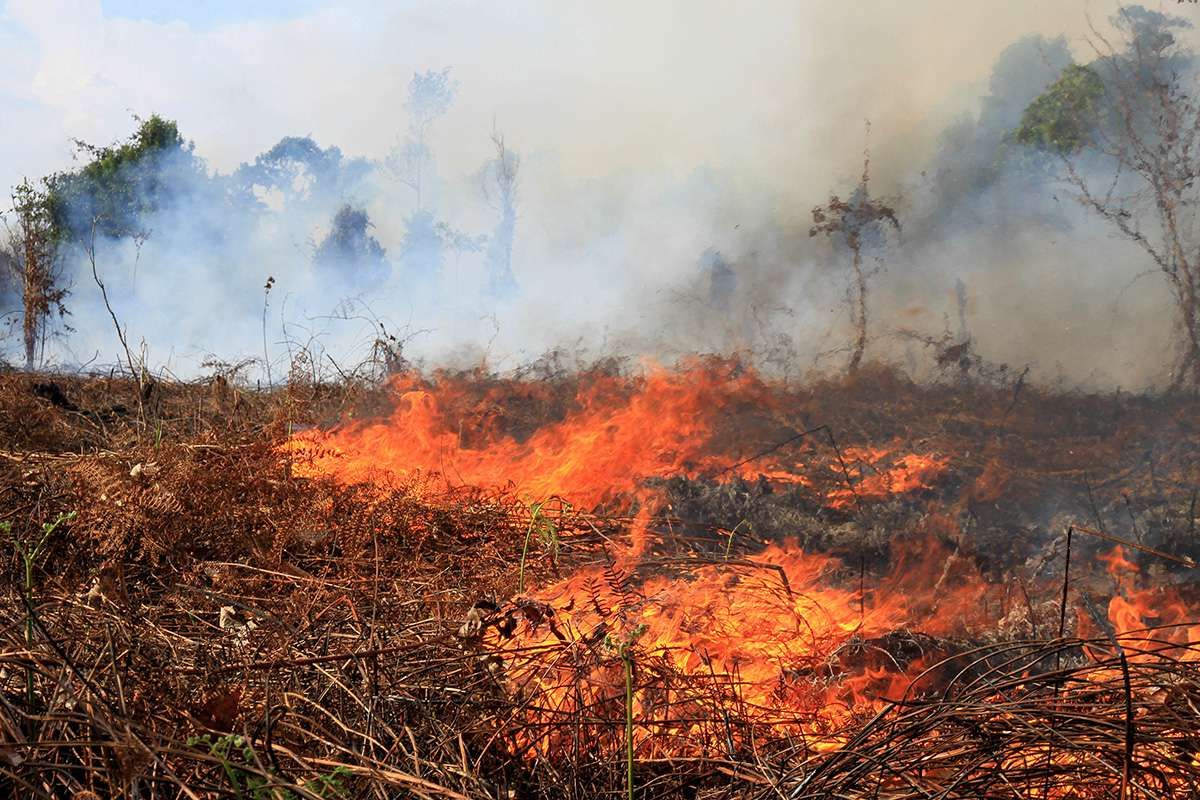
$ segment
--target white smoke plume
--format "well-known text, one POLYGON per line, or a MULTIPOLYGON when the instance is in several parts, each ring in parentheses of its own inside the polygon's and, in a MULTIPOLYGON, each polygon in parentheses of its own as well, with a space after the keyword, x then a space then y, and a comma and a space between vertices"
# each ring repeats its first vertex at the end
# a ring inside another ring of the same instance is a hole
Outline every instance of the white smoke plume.
MULTIPOLYGON (((972 184, 992 140, 1051 79, 1062 57, 1087 61, 1088 18, 1103 27, 1115 3, 1025 1, 985 4, 922 0, 905 3, 783 2, 436 2, 305 4, 270 17, 172 21, 160 10, 148 20, 96 0, 9 0, 0 19, 0 44, 11 58, 0 83, 6 133, 0 175, 8 185, 72 166, 72 138, 107 145, 133 131, 132 113, 175 119, 208 173, 202 185, 150 220, 145 243, 103 243, 96 255, 117 313, 134 343, 146 342, 149 362, 185 376, 203 373, 210 354, 228 362, 263 358, 264 283, 270 275, 265 348, 278 378, 297 344, 343 365, 364 356, 378 320, 407 341, 406 354, 435 363, 512 367, 551 348, 670 359, 686 352, 750 350, 769 368, 791 375, 844 364, 847 272, 826 244, 808 236, 812 207, 853 188, 870 135, 873 189, 895 200, 906 229, 886 250, 873 290, 872 353, 929 373, 929 352, 903 330, 936 337, 964 326, 982 357, 1076 385, 1139 388, 1166 381, 1170 301, 1153 277, 1130 284, 1144 267, 1137 252, 1073 206, 1067 194, 1004 179, 972 184), (229 186, 284 137, 308 138, 339 165, 325 184, 301 171, 289 186, 257 189, 260 210, 213 199, 212 185, 229 186), (482 191, 495 156, 494 129, 520 159, 512 266, 518 289, 506 297, 487 293, 488 241, 498 229, 495 196, 482 191), (364 281, 359 266, 323 270, 316 255, 339 208, 365 212, 391 272, 382 280, 364 281), (454 91, 444 113, 430 122, 420 201, 402 164, 415 113, 408 101, 412 76, 448 68, 454 91), (446 241, 437 278, 423 285, 403 264, 418 210, 446 241)), ((119 344, 86 263, 77 256, 70 305, 75 332, 57 341, 49 359, 60 366, 118 361, 119 344)))

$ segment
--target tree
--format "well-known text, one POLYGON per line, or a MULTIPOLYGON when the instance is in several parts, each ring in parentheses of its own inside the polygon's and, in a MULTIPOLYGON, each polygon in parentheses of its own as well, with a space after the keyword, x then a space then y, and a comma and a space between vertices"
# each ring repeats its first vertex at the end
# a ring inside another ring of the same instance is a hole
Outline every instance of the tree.
POLYGON ((349 196, 373 170, 369 161, 359 158, 346 158, 337 146, 322 148, 310 137, 289 137, 283 138, 267 151, 258 155, 252 163, 243 163, 233 176, 236 189, 252 195, 256 187, 279 191, 286 202, 312 201, 349 196))
POLYGON ((400 244, 399 262, 404 275, 411 285, 432 285, 441 272, 445 257, 444 242, 440 225, 433 212, 427 209, 416 209, 405 219, 405 232, 400 244))
POLYGON ((849 198, 843 201, 834 193, 826 205, 815 207, 812 212, 814 224, 810 231, 810 238, 822 234, 830 238, 836 245, 840 243, 850 250, 855 281, 853 290, 852 315, 856 334, 848 369, 851 374, 857 371, 861 363, 867 342, 868 316, 867 304, 869 272, 863 266, 862 256, 864 248, 882 245, 886 224, 899 231, 900 225, 893 207, 871 197, 869 191, 870 156, 868 151, 864 157, 863 171, 859 183, 849 198))
POLYGON ((727 311, 737 287, 737 275, 733 266, 720 251, 713 247, 709 247, 701 254, 699 263, 701 273, 707 278, 709 290, 708 295, 710 305, 714 308, 723 311, 727 311))
POLYGON ((408 117, 408 126, 404 140, 394 148, 387 160, 387 165, 399 181, 414 190, 416 211, 421 211, 424 207, 427 178, 433 164, 433 157, 429 142, 430 131, 434 122, 446 113, 457 89, 457 83, 450 78, 450 69, 446 68, 439 72, 431 70, 421 73, 415 73, 410 81, 408 97, 405 107, 408 117))
POLYGON ((1104 83, 1097 72, 1091 67, 1072 64, 1064 68, 1058 79, 1026 108, 1014 137, 1017 143, 1061 154, 1076 153, 1090 142, 1099 118, 1099 109, 1105 93, 1104 83))
POLYGON ((1013 139, 1052 158, 1081 204, 1142 250, 1166 282, 1174 302, 1181 349, 1170 386, 1200 388, 1200 231, 1197 227, 1198 191, 1196 182, 1200 172, 1200 107, 1197 103, 1194 54, 1179 42, 1173 31, 1192 26, 1188 21, 1137 7, 1123 8, 1110 20, 1123 39, 1117 46, 1093 28, 1091 43, 1097 58, 1089 65, 1069 65, 1055 83, 1027 107, 1013 139))
POLYGON ((317 266, 333 271, 345 271, 357 282, 365 284, 378 284, 387 279, 390 271, 384 248, 368 231, 373 226, 366 211, 346 203, 336 212, 329 232, 316 249, 314 260, 317 266))
POLYGON ((12 224, 6 223, 8 235, 8 252, 3 260, 13 272, 20 290, 23 315, 22 334, 26 368, 33 369, 37 361, 39 349, 43 349, 55 313, 61 320, 67 313, 64 302, 69 290, 63 285, 59 252, 60 238, 55 226, 49 192, 36 188, 26 180, 14 189, 12 197, 12 224))
POLYGON ((906 235, 916 242, 934 242, 961 235, 964 230, 979 229, 988 235, 1003 238, 1018 230, 1027 231, 1031 226, 1052 227, 1061 223, 1040 208, 1034 213, 1028 201, 1029 193, 1040 191, 1047 178, 1043 164, 1025 148, 1016 146, 1007 138, 1019 123, 1024 109, 1056 80, 1064 67, 1072 62, 1066 38, 1027 36, 1006 47, 992 67, 988 92, 981 97, 978 115, 964 114, 946 127, 939 138, 936 154, 921 175, 922 182, 928 182, 930 203, 919 203, 905 221, 906 235))
POLYGON ((178 193, 185 177, 204 176, 203 164, 195 157, 193 145, 182 138, 175 122, 153 115, 145 121, 135 117, 139 124, 137 131, 123 143, 102 147, 75 140, 76 147, 90 159, 81 169, 56 174, 48 179, 48 198, 55 227, 62 237, 80 243, 91 236, 94 224, 99 234, 113 238, 146 234, 150 215, 170 205, 178 193))
POLYGON ((405 107, 408 116, 408 125, 404 140, 394 148, 385 163, 393 175, 414 192, 414 209, 405 221, 405 232, 401 243, 399 260, 405 277, 412 283, 432 283, 440 273, 444 259, 444 244, 438 232, 438 222, 435 210, 427 207, 432 181, 434 161, 429 141, 432 125, 448 110, 458 86, 450 77, 450 69, 413 74, 405 107))
POLYGON ((498 214, 497 224, 488 244, 485 259, 488 271, 488 294, 497 298, 509 296, 517 290, 517 284, 512 269, 512 252, 515 236, 517 215, 516 211, 519 183, 520 156, 507 147, 503 135, 494 128, 491 138, 496 154, 484 167, 481 181, 485 199, 498 214))

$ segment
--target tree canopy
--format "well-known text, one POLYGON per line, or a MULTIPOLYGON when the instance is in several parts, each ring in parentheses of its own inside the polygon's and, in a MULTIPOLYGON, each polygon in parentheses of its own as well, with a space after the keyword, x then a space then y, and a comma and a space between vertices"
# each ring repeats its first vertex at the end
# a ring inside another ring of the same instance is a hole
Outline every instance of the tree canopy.
POLYGON ((333 219, 330 231, 317 248, 314 257, 317 267, 346 272, 362 283, 371 284, 380 282, 388 277, 390 269, 384 248, 368 230, 373 226, 366 211, 346 203, 337 211, 333 219))
POLYGON ((1093 67, 1070 64, 1062 72, 1059 78, 1029 105, 1022 114, 1020 124, 1014 133, 1014 139, 1020 144, 1062 154, 1074 153, 1091 143, 1098 120, 1105 90, 1103 80, 1093 67))
POLYGON ((89 235, 94 223, 99 234, 115 238, 144 232, 146 217, 170 204, 176 192, 178 173, 203 174, 203 165, 194 154, 193 145, 183 139, 175 122, 153 114, 149 119, 139 120, 138 130, 124 142, 102 147, 75 140, 76 147, 90 159, 79 169, 58 173, 47 179, 56 233, 62 238, 80 240, 89 235))

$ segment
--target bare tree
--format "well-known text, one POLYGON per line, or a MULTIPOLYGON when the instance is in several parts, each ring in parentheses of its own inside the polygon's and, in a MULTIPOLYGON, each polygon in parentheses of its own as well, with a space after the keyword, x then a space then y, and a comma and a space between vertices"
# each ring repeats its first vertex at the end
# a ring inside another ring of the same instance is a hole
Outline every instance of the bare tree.
POLYGON ((814 224, 810 231, 812 238, 823 233, 836 243, 840 242, 850 250, 854 279, 853 295, 851 303, 855 337, 848 369, 850 373, 856 372, 861 364, 867 342, 868 318, 868 277, 875 271, 868 271, 863 265, 863 250, 869 246, 882 243, 885 224, 899 230, 900 224, 893 208, 885 203, 872 198, 869 191, 870 157, 869 150, 864 153, 863 171, 857 186, 848 199, 843 200, 833 193, 827 204, 815 207, 812 212, 814 224))
POLYGON ((1111 41, 1093 26, 1089 42, 1097 57, 1091 65, 1069 65, 1057 82, 1027 108, 1014 139, 1050 154, 1060 166, 1061 177, 1073 188, 1080 203, 1141 249, 1165 280, 1174 301, 1179 338, 1179 356, 1171 378, 1171 388, 1200 388, 1200 232, 1197 228, 1198 192, 1196 181, 1200 173, 1200 109, 1196 98, 1197 80, 1192 53, 1181 45, 1171 30, 1192 26, 1187 21, 1137 7, 1122 8, 1111 20, 1122 39, 1111 41))
POLYGON ((44 347, 54 313, 61 319, 67 314, 64 301, 69 291, 62 283, 58 241, 49 197, 47 193, 34 187, 26 179, 12 193, 11 223, 6 219, 9 252, 4 260, 14 272, 21 294, 23 313, 22 334, 26 367, 33 370, 44 347))
POLYGON ((486 261, 488 268, 488 291, 492 296, 501 297, 516 290, 516 281, 512 269, 512 251, 515 238, 519 181, 520 155, 507 147, 504 136, 493 126, 491 140, 495 149, 495 157, 486 164, 482 172, 481 181, 484 197, 498 214, 498 221, 489 242, 486 254, 486 261))
POLYGON ((399 181, 413 190, 416 210, 420 211, 424 208, 427 173, 434 163, 429 140, 432 125, 448 110, 458 86, 450 76, 450 69, 439 71, 430 70, 423 73, 415 73, 409 84, 409 92, 405 107, 408 117, 408 127, 403 141, 398 143, 386 160, 386 165, 399 181))

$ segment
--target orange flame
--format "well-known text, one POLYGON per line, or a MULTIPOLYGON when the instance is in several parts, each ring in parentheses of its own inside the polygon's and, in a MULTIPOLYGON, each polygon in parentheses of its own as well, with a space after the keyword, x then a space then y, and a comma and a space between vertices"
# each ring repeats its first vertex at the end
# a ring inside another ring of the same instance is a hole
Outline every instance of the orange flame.
MULTIPOLYGON (((422 473, 440 476, 449 483, 489 487, 513 486, 522 498, 532 501, 559 496, 588 509, 633 492, 649 478, 720 476, 746 455, 717 445, 713 440, 723 420, 741 409, 752 408, 764 413, 776 410, 778 393, 754 373, 726 362, 696 362, 676 372, 652 367, 642 379, 600 375, 581 383, 563 419, 542 425, 524 440, 495 427, 491 413, 503 401, 494 397, 471 400, 471 380, 444 376, 432 383, 412 374, 398 375, 391 384, 397 400, 389 419, 368 423, 350 423, 331 433, 308 432, 297 435, 289 447, 308 456, 297 470, 302 475, 331 475, 346 483, 370 482, 385 474, 405 478, 422 473)), ((947 459, 911 454, 895 457, 885 449, 850 448, 841 463, 829 451, 815 464, 785 463, 776 456, 745 460, 735 472, 740 477, 805 487, 844 481, 846 473, 858 485, 831 489, 824 495, 829 506, 842 509, 861 499, 874 499, 929 488, 947 467, 947 459)))
MULTIPOLYGON (((584 509, 635 499, 638 512, 627 529, 630 548, 521 599, 552 610, 489 644, 503 658, 507 685, 530 699, 524 711, 536 720, 614 718, 612 707, 631 702, 639 748, 676 754, 749 735, 744 731, 713 729, 713 703, 736 704, 739 719, 803 736, 814 749, 837 747, 850 721, 879 707, 882 699, 914 691, 913 678, 939 655, 917 647, 904 664, 876 640, 910 629, 942 637, 996 623, 1004 614, 987 612, 989 585, 969 559, 932 544, 956 533, 952 516, 932 513, 925 518, 931 542, 918 552, 894 552, 892 574, 868 589, 832 557, 803 552, 794 542, 774 543, 752 557, 705 561, 683 559, 657 564, 645 560, 654 515, 664 501, 646 481, 681 476, 711 480, 759 480, 805 493, 833 511, 934 489, 951 462, 944 454, 905 452, 899 445, 834 447, 807 439, 786 450, 764 450, 767 433, 750 442, 744 419, 759 419, 763 429, 779 433, 786 391, 729 362, 705 361, 672 371, 652 367, 642 378, 592 374, 568 397, 556 399, 536 384, 482 388, 471 377, 399 375, 391 383, 396 402, 389 418, 297 435, 287 447, 306 457, 295 466, 298 474, 328 476, 345 483, 399 480, 411 485, 452 484, 511 488, 528 503, 559 496, 584 509), (528 431, 513 422, 513 396, 550 407, 528 431), (655 681, 634 681, 634 671, 654 671, 655 681), (622 688, 638 684, 633 697, 622 688)), ((1147 621, 1183 621, 1189 609, 1171 593, 1136 588, 1136 568, 1119 548, 1103 557, 1120 588, 1107 614, 1119 637, 1146 627, 1147 621)), ((587 737, 580 727, 541 724, 514 736, 517 747, 546 754, 587 737)), ((983 499, 1000 496, 1007 474, 993 463, 968 491, 983 499)), ((1199 626, 1179 630, 1177 642, 1200 639, 1199 626)))
MULTIPOLYGON (((937 578, 916 568, 918 563, 934 564, 927 556, 899 560, 905 567, 874 589, 842 588, 847 576, 839 561, 827 556, 802 552, 792 541, 773 545, 747 559, 688 566, 681 577, 658 573, 637 584, 615 566, 587 568, 535 594, 536 599, 557 610, 555 628, 540 623, 520 629, 513 641, 494 645, 509 658, 508 680, 539 699, 531 714, 550 718, 615 703, 619 698, 618 654, 636 649, 638 664, 669 676, 679 676, 690 689, 642 691, 633 699, 639 745, 676 752, 687 751, 721 740, 686 734, 674 720, 698 717, 711 698, 696 694, 696 681, 708 682, 710 691, 736 706, 741 719, 804 735, 814 749, 837 747, 849 720, 913 689, 912 679, 936 653, 928 652, 903 665, 873 641, 904 626, 919 623, 925 632, 946 633, 971 622, 945 613, 946 608, 973 609, 983 580, 976 572, 943 581, 949 603, 930 607, 927 597, 912 590, 937 578)), ((526 736, 519 744, 548 754, 565 745, 573 731, 551 729, 541 736, 526 736)))

